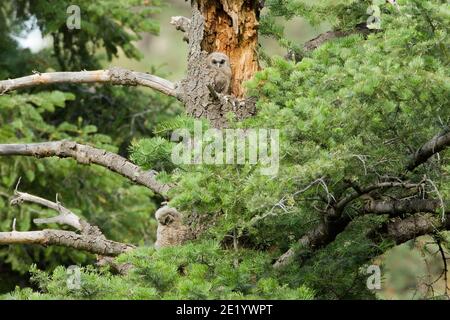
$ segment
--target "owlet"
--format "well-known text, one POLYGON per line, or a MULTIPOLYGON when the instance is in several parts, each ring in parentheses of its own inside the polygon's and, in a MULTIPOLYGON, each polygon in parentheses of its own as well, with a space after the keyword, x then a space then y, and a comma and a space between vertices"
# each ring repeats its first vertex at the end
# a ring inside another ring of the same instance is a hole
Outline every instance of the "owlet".
POLYGON ((165 205, 157 210, 155 213, 155 217, 158 222, 157 233, 157 240, 155 244, 155 248, 157 249, 170 246, 180 245, 190 238, 190 233, 188 228, 182 224, 181 214, 174 208, 165 205))
POLYGON ((219 93, 226 94, 230 94, 230 86, 232 74, 230 63, 228 56, 223 53, 219 52, 212 52, 207 58, 207 64, 212 73, 211 75, 214 80, 214 90, 219 93))

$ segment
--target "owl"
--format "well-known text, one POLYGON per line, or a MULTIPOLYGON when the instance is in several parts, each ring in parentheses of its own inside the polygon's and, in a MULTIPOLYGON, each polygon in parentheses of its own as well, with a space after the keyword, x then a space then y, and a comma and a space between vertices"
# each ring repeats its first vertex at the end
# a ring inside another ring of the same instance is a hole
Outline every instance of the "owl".
POLYGON ((157 233, 157 239, 155 243, 155 248, 157 249, 170 246, 180 245, 190 238, 189 236, 190 234, 188 227, 184 226, 182 222, 180 213, 174 208, 164 205, 155 212, 155 217, 158 222, 157 233))
POLYGON ((214 52, 209 54, 207 58, 207 67, 211 70, 214 83, 213 87, 216 92, 224 94, 230 94, 230 86, 232 74, 230 63, 228 56, 223 53, 219 52, 214 52))

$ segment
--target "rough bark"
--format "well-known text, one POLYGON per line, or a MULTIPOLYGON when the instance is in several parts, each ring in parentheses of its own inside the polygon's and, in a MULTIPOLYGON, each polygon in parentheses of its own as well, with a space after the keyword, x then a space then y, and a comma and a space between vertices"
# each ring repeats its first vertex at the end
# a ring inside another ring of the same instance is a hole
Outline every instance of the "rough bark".
POLYGON ((41 219, 34 219, 38 224, 51 223, 65 224, 74 228, 81 232, 81 234, 70 231, 48 229, 40 231, 15 231, 15 220, 13 226, 13 231, 9 232, 0 232, 0 245, 21 244, 26 244, 55 245, 73 248, 78 250, 82 250, 103 256, 115 256, 135 248, 134 246, 109 240, 105 237, 99 228, 90 224, 86 221, 80 218, 72 212, 64 207, 58 202, 53 202, 27 193, 19 192, 16 187, 15 195, 11 201, 11 205, 20 205, 24 202, 28 202, 40 205, 56 211, 60 214, 56 217, 41 219))
POLYGON ((427 142, 420 148, 414 154, 406 166, 406 171, 412 171, 419 166, 427 161, 431 157, 435 154, 441 151, 450 146, 450 131, 447 130, 437 135, 427 142))
POLYGON ((304 58, 304 54, 315 50, 322 45, 327 42, 334 39, 339 38, 345 37, 354 34, 360 34, 366 37, 369 33, 376 32, 375 30, 367 28, 367 23, 357 24, 352 30, 345 31, 339 30, 333 30, 325 32, 310 40, 306 42, 303 46, 303 52, 296 52, 292 50, 288 50, 288 52, 285 56, 286 59, 291 60, 295 62, 300 62, 304 58))
POLYGON ((227 54, 230 59, 233 73, 232 86, 232 94, 239 98, 243 98, 245 91, 242 84, 246 81, 252 78, 255 73, 259 70, 259 66, 257 54, 258 43, 259 9, 259 1, 251 0, 199 0, 198 6, 205 20, 204 36, 201 45, 202 49, 209 53, 218 51, 227 54))
MULTIPOLYGON (((350 217, 344 213, 345 208, 353 201, 375 190, 390 188, 402 188, 407 189, 419 187, 417 184, 398 182, 381 182, 363 188, 359 188, 337 200, 336 203, 330 205, 322 217, 320 222, 315 228, 308 232, 297 241, 301 249, 299 250, 306 252, 325 246, 334 240, 338 234, 344 230, 351 221, 350 217)), ((277 259, 273 266, 275 268, 280 268, 290 263, 296 254, 295 250, 291 248, 277 259)))
POLYGON ((116 256, 135 248, 129 245, 108 240, 100 237, 80 234, 70 231, 46 229, 41 231, 33 231, 19 232, 15 231, 9 232, 0 232, 0 245, 21 244, 37 244, 45 246, 54 245, 68 247, 104 256, 116 256))
POLYGON ((280 268, 290 263, 296 254, 306 253, 321 247, 333 241, 339 233, 341 233, 351 221, 350 217, 346 215, 336 218, 331 216, 325 215, 317 227, 308 232, 297 241, 301 252, 297 252, 291 248, 277 259, 273 266, 275 268, 280 268))
POLYGON ((203 0, 192 2, 192 19, 181 17, 174 17, 171 22, 179 29, 188 34, 189 49, 187 78, 175 84, 169 81, 150 74, 135 72, 121 68, 114 68, 107 70, 72 72, 37 73, 33 75, 20 78, 0 81, 0 95, 14 90, 49 84, 74 83, 108 83, 118 85, 134 86, 139 85, 149 87, 159 91, 167 95, 175 97, 184 103, 188 114, 197 118, 202 117, 210 120, 213 126, 217 128, 227 127, 227 118, 230 111, 239 121, 255 114, 255 102, 253 98, 245 99, 243 83, 251 78, 259 68, 257 56, 259 6, 258 1, 250 0, 203 0), (214 83, 214 78, 207 66, 206 59, 208 53, 219 51, 225 53, 230 59, 233 76, 231 86, 231 95, 219 94, 210 88, 214 83))
POLYGON ((40 85, 67 83, 81 84, 82 83, 107 83, 117 85, 134 86, 139 85, 152 88, 167 95, 176 97, 178 94, 173 83, 169 81, 150 74, 140 72, 136 72, 121 68, 112 68, 108 70, 69 72, 35 73, 36 74, 15 79, 4 80, 0 81, 0 95, 14 90, 23 89, 40 85))
POLYGON ((404 219, 396 218, 395 220, 388 223, 386 229, 386 233, 388 237, 394 240, 396 244, 400 244, 417 237, 423 235, 435 232, 444 229, 450 228, 450 215, 447 215, 444 221, 438 216, 429 213, 427 214, 415 214, 409 217, 404 219))
POLYGON ((255 101, 252 99, 239 99, 232 95, 225 95, 215 92, 211 87, 214 83, 214 76, 208 68, 207 63, 207 59, 208 52, 202 49, 202 44, 205 27, 205 19, 195 5, 192 8, 193 15, 190 23, 189 34, 189 48, 187 77, 178 84, 179 91, 183 94, 179 97, 184 103, 188 114, 196 118, 202 117, 210 120, 213 126, 217 128, 222 128, 227 126, 227 115, 230 111, 240 120, 253 115, 255 112, 255 101))
POLYGON ((315 38, 310 40, 305 43, 303 48, 305 52, 312 51, 316 49, 323 44, 333 39, 344 37, 353 34, 361 34, 366 35, 374 31, 367 28, 367 24, 363 23, 356 26, 353 30, 345 31, 339 30, 333 31, 329 31, 321 34, 315 38))
POLYGON ((0 156, 9 156, 13 155, 28 156, 34 156, 38 158, 56 156, 62 158, 70 157, 74 159, 79 163, 84 164, 89 164, 93 163, 107 168, 112 171, 117 173, 137 183, 147 187, 155 192, 164 196, 169 190, 171 186, 160 183, 155 179, 157 172, 153 171, 145 171, 131 162, 117 154, 103 150, 69 141, 57 141, 51 142, 24 144, 0 144, 0 156))
POLYGON ((365 213, 388 214, 392 216, 398 216, 403 214, 424 213, 437 213, 439 209, 442 209, 442 202, 437 199, 412 199, 408 200, 386 201, 369 201, 364 208, 365 213))

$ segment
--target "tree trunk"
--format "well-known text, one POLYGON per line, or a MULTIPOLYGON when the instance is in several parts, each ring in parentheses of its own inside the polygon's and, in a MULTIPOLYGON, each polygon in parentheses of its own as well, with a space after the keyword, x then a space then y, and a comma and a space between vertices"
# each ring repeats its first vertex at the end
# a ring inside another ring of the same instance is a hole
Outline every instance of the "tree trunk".
POLYGON ((257 56, 259 15, 260 8, 259 1, 253 0, 198 0, 198 7, 205 19, 204 33, 204 37, 201 45, 203 50, 209 53, 214 52, 222 52, 228 55, 230 59, 233 75, 231 87, 231 93, 239 98, 243 97, 245 92, 243 85, 244 82, 252 78, 255 73, 259 70, 259 65, 257 56))

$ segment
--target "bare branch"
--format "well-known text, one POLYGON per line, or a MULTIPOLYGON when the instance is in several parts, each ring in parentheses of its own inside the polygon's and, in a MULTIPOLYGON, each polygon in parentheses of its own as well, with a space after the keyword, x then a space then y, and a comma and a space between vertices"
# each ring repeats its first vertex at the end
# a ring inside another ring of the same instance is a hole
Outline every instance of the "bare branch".
POLYGON ((181 16, 172 16, 171 19, 170 24, 174 25, 176 29, 181 31, 185 34, 183 38, 184 41, 189 42, 188 34, 190 29, 191 20, 188 18, 181 16))
POLYGON ((412 171, 419 166, 427 161, 431 157, 435 154, 441 151, 450 146, 450 130, 445 130, 444 132, 440 133, 427 142, 420 148, 414 154, 411 159, 406 166, 406 171, 412 171))
POLYGON ((76 229, 76 230, 83 231, 83 227, 81 223, 80 218, 73 213, 69 210, 63 207, 59 203, 55 203, 50 201, 30 194, 16 191, 14 197, 9 204, 13 205, 19 205, 24 202, 28 202, 38 204, 45 207, 52 209, 60 213, 58 216, 50 218, 34 219, 34 223, 39 224, 43 224, 54 223, 68 225, 76 229))
POLYGON ((444 250, 442 243, 442 239, 439 239, 437 236, 436 242, 438 246, 440 255, 443 262, 443 271, 441 275, 438 279, 439 279, 443 276, 444 283, 445 285, 444 293, 448 298, 449 296, 449 289, 450 289, 448 281, 448 268, 447 259, 448 259, 445 251, 444 250))
MULTIPOLYGON (((333 241, 339 233, 341 233, 351 221, 350 217, 348 215, 342 214, 348 204, 357 199, 375 190, 395 187, 408 189, 413 188, 417 188, 421 184, 416 184, 400 182, 380 182, 364 188, 355 188, 355 191, 340 199, 333 205, 328 208, 317 227, 313 229, 300 238, 298 242, 302 252, 308 252, 308 251, 325 245, 333 241)), ((296 254, 295 249, 290 249, 277 259, 273 266, 275 268, 280 268, 290 263, 296 254)))
MULTIPOLYGON (((354 34, 359 34, 366 35, 375 31, 368 28, 366 23, 362 23, 357 25, 351 30, 346 31, 338 30, 333 30, 325 32, 310 40, 304 43, 303 48, 303 52, 306 53, 313 51, 327 42, 334 39, 339 38, 345 37, 354 34)), ((291 60, 298 62, 303 59, 303 54, 299 53, 295 53, 294 51, 288 50, 288 52, 285 56, 286 59, 291 60)))
MULTIPOLYGON (((341 215, 346 206, 353 201, 375 190, 396 187, 408 189, 420 187, 421 183, 417 184, 398 182, 382 182, 364 188, 354 187, 354 191, 341 199, 329 209, 318 226, 305 235, 299 240, 299 244, 307 250, 333 241, 336 235, 344 230, 349 221, 351 220, 341 215)), ((370 201, 365 207, 366 213, 375 213, 397 215, 404 213, 431 212, 434 213, 438 208, 442 208, 443 212, 443 216, 440 223, 445 224, 446 213, 442 199, 434 200, 417 200, 378 202, 370 201)), ((418 166, 425 162, 433 155, 441 151, 450 145, 450 131, 444 131, 423 145, 414 155, 406 167, 407 171, 412 171, 418 166)), ((275 269, 281 267, 289 263, 295 255, 295 251, 291 248, 279 258, 274 265, 275 269)), ((405 219, 399 226, 409 227, 409 220, 405 219)), ((422 219, 420 220, 425 225, 429 227, 429 223, 422 219)), ((399 232, 398 234, 401 239, 403 233, 399 232)), ((429 230, 424 227, 420 230, 429 230)))
POLYGON ((10 91, 42 85, 68 83, 78 84, 85 83, 106 83, 116 85, 134 86, 138 85, 151 88, 170 96, 177 97, 178 95, 175 84, 162 78, 149 74, 140 72, 136 72, 121 68, 112 68, 108 70, 85 71, 75 72, 62 72, 40 73, 19 78, 0 81, 0 95, 10 91))
MULTIPOLYGON (((54 217, 46 218, 33 219, 33 222, 38 225, 41 224, 48 224, 53 223, 70 226, 81 232, 83 234, 100 237, 105 239, 104 235, 98 227, 90 224, 86 221, 80 218, 75 214, 61 205, 58 200, 54 202, 26 193, 20 192, 16 190, 13 198, 10 202, 11 205, 20 205, 24 202, 34 203, 53 210, 57 211, 60 215, 54 217)), ((12 231, 15 231, 14 227, 12 231)))
POLYGON ((112 269, 111 270, 116 272, 122 275, 127 275, 132 268, 133 270, 133 265, 130 263, 125 263, 123 264, 117 263, 113 257, 101 256, 99 256, 96 265, 99 266, 108 266, 112 269))
POLYGON ((33 231, 17 232, 15 226, 15 218, 12 232, 0 232, 0 245, 11 244, 25 244, 56 245, 74 248, 79 250, 83 250, 104 256, 115 256, 125 252, 134 248, 134 246, 113 241, 107 240, 106 238, 97 226, 93 226, 81 219, 71 211, 63 207, 58 201, 54 202, 26 193, 15 190, 15 195, 11 201, 11 205, 19 205, 25 202, 37 204, 54 210, 60 213, 58 216, 46 219, 35 219, 34 222, 38 224, 43 223, 56 223, 68 225, 78 230, 81 234, 69 231, 47 229, 40 231, 33 231))
POLYGON ((102 166, 152 190, 157 193, 165 196, 171 186, 156 181, 155 177, 158 172, 152 171, 145 171, 136 165, 119 155, 100 149, 70 141, 58 141, 51 142, 24 144, 0 144, 0 156, 8 156, 17 155, 24 156, 47 157, 56 156, 61 158, 65 158, 69 157, 75 159, 78 163, 85 164, 93 163, 102 166))
POLYGON ((398 188, 411 189, 420 187, 420 184, 411 183, 397 182, 380 182, 361 189, 358 189, 354 192, 340 199, 335 206, 338 210, 342 210, 351 202, 375 190, 381 189, 392 188, 398 188))
POLYGON ((338 234, 343 231, 351 220, 348 215, 344 215, 337 218, 325 215, 321 220, 321 222, 315 228, 308 232, 297 241, 301 252, 297 252, 292 248, 279 257, 273 265, 274 268, 280 268, 289 264, 297 253, 300 255, 314 249, 319 248, 333 241, 338 234))
POLYGON ((420 214, 418 213, 404 219, 397 218, 393 221, 390 221, 387 225, 387 235, 392 239, 398 244, 404 243, 405 242, 416 237, 437 231, 442 229, 446 229, 450 228, 450 215, 447 216, 444 222, 435 215, 430 213, 424 214, 420 214))
POLYGON ((357 33, 366 34, 370 33, 372 30, 368 29, 366 23, 362 23, 357 25, 353 30, 347 31, 335 30, 337 31, 329 31, 321 34, 315 38, 308 41, 304 44, 304 51, 306 52, 314 50, 326 42, 330 40, 347 36, 353 34, 357 33))
POLYGON ((188 33, 190 28, 191 21, 189 18, 182 16, 172 16, 171 19, 170 24, 174 25, 177 30, 188 33))
POLYGON ((411 199, 407 200, 387 201, 370 201, 365 205, 364 210, 366 213, 387 214, 393 216, 397 216, 408 213, 410 214, 422 212, 423 213, 436 213, 438 209, 442 207, 441 200, 437 199, 411 199))
POLYGON ((88 252, 105 256, 116 256, 133 249, 135 247, 130 245, 108 240, 101 237, 84 234, 79 234, 69 231, 46 229, 41 231, 31 231, 19 232, 15 231, 9 232, 0 232, 0 245, 21 244, 37 244, 45 246, 54 245, 73 248, 79 250, 83 250, 88 252))

